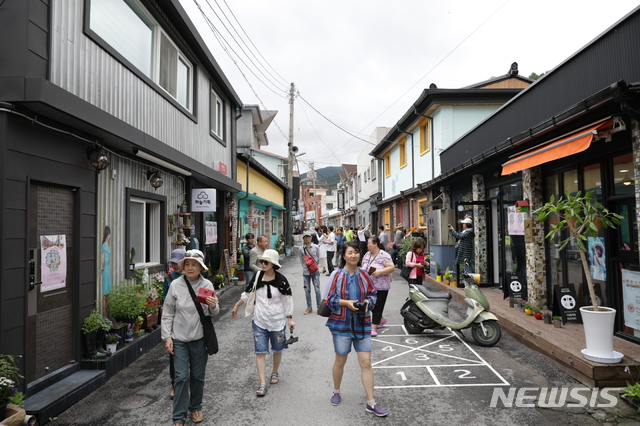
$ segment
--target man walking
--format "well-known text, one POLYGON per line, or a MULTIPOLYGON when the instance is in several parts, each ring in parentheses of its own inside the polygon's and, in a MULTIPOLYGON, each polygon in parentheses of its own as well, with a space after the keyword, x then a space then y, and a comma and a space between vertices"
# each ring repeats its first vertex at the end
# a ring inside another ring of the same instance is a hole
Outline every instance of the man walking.
POLYGON ((354 239, 354 235, 352 231, 348 225, 345 225, 344 230, 345 228, 344 235, 345 237, 347 242, 351 241, 354 239))
POLYGON ((381 225, 378 227, 379 231, 379 240, 383 247, 383 250, 387 251, 388 249, 389 237, 385 230, 385 226, 381 225))
POLYGON ((329 225, 328 229, 330 233, 327 238, 324 242, 327 246, 327 266, 328 270, 327 277, 332 273, 334 269, 333 260, 335 254, 336 246, 336 237, 334 233, 334 227, 329 225))
POLYGON ((251 249, 250 254, 250 266, 254 273, 254 275, 261 271, 262 267, 258 258, 263 255, 264 251, 268 248, 269 243, 267 237, 264 235, 259 235, 256 242, 256 246, 251 249))
POLYGON ((457 275, 458 285, 461 284, 459 273, 462 268, 465 268, 465 262, 468 262, 467 272, 473 272, 474 268, 473 267, 474 259, 472 259, 473 253, 474 234, 472 224, 472 220, 469 216, 460 221, 463 229, 461 232, 457 232, 450 224, 448 225, 449 231, 456 239, 456 253, 457 275))
POLYGON ((316 308, 321 304, 320 284, 319 257, 319 249, 317 245, 312 243, 312 232, 303 232, 303 243, 302 247, 299 251, 299 256, 302 266, 303 271, 304 287, 306 298, 307 308, 304 312, 305 315, 312 313, 311 294, 311 283, 313 283, 314 291, 316 295, 316 308), (309 270, 305 260, 305 255, 309 255, 313 258, 317 265, 316 272, 312 273, 309 270))

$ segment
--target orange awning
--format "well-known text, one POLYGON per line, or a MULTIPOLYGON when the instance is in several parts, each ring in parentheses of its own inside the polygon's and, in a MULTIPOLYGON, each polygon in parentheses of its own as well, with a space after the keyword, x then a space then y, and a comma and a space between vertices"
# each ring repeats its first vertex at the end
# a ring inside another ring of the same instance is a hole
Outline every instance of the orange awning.
POLYGON ((613 120, 609 119, 605 121, 581 130, 563 138, 549 143, 520 155, 510 160, 503 164, 502 175, 510 174, 548 162, 569 156, 586 150, 590 145, 593 139, 597 134, 597 130, 608 127, 613 126, 613 120))

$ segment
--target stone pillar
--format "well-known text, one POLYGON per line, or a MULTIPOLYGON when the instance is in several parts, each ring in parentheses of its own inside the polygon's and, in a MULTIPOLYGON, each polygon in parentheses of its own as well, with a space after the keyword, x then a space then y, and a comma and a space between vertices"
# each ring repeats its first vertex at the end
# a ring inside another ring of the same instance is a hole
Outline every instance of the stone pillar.
MULTIPOLYGON (((475 272, 481 274, 481 282, 488 282, 487 275, 488 262, 487 253, 487 216, 485 207, 474 205, 474 221, 473 225, 474 231, 475 259, 474 263, 475 267, 475 272)), ((484 201, 486 192, 483 175, 477 174, 472 176, 472 191, 473 201, 484 201)))
POLYGON ((272 229, 272 207, 268 206, 265 211, 265 234, 269 239, 273 232, 273 231, 277 232, 277 229, 273 230, 272 229))
POLYGON ((548 297, 552 297, 547 293, 545 241, 544 224, 535 220, 535 215, 531 213, 544 205, 544 200, 542 196, 542 190, 543 178, 540 167, 535 167, 530 169, 525 169, 522 173, 524 198, 529 201, 530 207, 530 212, 526 217, 531 220, 532 232, 532 238, 529 242, 525 235, 526 259, 526 266, 528 293, 528 300, 536 306, 548 306, 548 297))

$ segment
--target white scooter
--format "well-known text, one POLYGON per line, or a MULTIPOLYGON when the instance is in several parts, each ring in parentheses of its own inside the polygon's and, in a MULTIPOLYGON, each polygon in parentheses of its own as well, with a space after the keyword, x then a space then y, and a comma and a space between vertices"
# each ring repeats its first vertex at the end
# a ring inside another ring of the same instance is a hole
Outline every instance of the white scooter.
POLYGON ((410 284, 409 297, 401 309, 401 313, 404 318, 404 325, 407 331, 412 334, 419 334, 428 329, 440 329, 449 328, 453 330, 471 329, 473 339, 481 346, 492 346, 498 343, 501 337, 501 330, 498 324, 498 318, 493 314, 489 312, 490 308, 488 301, 475 282, 479 280, 479 275, 463 272, 463 277, 465 281, 465 292, 466 296, 464 300, 467 306, 466 318, 459 322, 453 321, 449 316, 448 310, 451 294, 438 290, 432 290, 423 285, 410 284))

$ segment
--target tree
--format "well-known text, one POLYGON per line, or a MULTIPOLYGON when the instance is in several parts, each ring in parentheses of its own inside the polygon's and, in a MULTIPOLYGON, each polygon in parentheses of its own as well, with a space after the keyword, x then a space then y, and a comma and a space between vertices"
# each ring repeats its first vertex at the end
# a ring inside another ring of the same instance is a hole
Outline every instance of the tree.
POLYGON ((528 79, 537 80, 543 76, 546 74, 544 73, 543 73, 539 75, 537 73, 533 72, 529 75, 528 79))
POLYGON ((545 238, 552 238, 565 229, 569 231, 569 236, 561 244, 559 250, 563 250, 572 239, 578 246, 583 267, 586 277, 591 300, 594 311, 600 311, 595 293, 588 262, 586 257, 587 247, 585 243, 589 237, 597 237, 599 230, 598 225, 608 228, 614 228, 622 223, 622 216, 611 212, 594 199, 595 191, 587 192, 583 197, 580 190, 573 196, 568 190, 564 196, 557 199, 552 195, 549 202, 534 212, 537 216, 537 221, 544 222, 552 213, 558 217, 558 223, 549 225, 551 229, 545 238))

